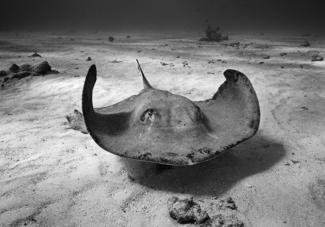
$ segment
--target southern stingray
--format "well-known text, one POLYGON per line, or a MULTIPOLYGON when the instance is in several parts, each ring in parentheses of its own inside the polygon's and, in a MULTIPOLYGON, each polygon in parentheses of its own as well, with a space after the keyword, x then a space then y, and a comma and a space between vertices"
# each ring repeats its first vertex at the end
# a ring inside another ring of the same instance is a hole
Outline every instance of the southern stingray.
POLYGON ((96 66, 92 65, 89 69, 84 85, 82 97, 82 108, 86 127, 94 141, 103 149, 119 156, 145 161, 170 165, 192 165, 209 160, 218 156, 230 148, 250 138, 257 132, 260 121, 260 111, 258 99, 250 80, 241 72, 229 69, 224 72, 226 80, 219 88, 212 98, 202 101, 192 101, 185 97, 173 94, 167 91, 154 88, 148 82, 139 65, 139 69, 142 74, 144 88, 139 93, 113 105, 100 108, 93 108, 92 95, 97 76, 96 66))

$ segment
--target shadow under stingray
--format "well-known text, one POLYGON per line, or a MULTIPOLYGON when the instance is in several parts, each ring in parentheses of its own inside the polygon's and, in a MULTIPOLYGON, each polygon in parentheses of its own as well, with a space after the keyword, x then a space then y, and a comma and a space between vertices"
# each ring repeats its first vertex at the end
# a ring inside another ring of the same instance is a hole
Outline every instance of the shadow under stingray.
POLYGON ((121 160, 132 179, 140 184, 151 188, 155 190, 166 191, 196 195, 205 195, 218 196, 230 189, 234 184, 247 177, 267 170, 281 160, 285 154, 285 150, 282 144, 259 135, 257 135, 252 138, 240 144, 218 157, 209 161, 199 164, 191 166, 167 166, 122 158, 121 160))

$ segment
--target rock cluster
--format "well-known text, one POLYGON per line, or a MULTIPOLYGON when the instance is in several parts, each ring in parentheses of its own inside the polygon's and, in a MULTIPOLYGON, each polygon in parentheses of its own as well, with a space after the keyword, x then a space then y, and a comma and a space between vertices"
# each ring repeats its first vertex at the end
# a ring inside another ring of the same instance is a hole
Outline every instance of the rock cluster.
POLYGON ((12 79, 21 79, 30 76, 43 76, 49 74, 58 73, 58 71, 52 69, 48 62, 44 61, 39 64, 33 66, 29 64, 24 64, 20 66, 16 64, 12 64, 8 69, 4 70, 0 70, 0 82, 6 82, 12 79))
POLYGON ((226 197, 228 198, 217 200, 213 200, 217 203, 209 202, 210 207, 206 209, 210 211, 210 216, 206 211, 202 209, 200 205, 193 201, 193 197, 186 199, 180 199, 174 195, 168 200, 167 205, 170 217, 171 217, 181 224, 186 224, 190 223, 196 226, 201 227, 244 227, 244 222, 238 219, 237 214, 238 214, 237 207, 234 201, 231 197, 226 197))
POLYGON ((204 223, 207 219, 208 221, 209 217, 207 213, 201 209, 200 205, 199 205, 193 201, 193 198, 188 199, 184 199, 182 200, 175 196, 174 196, 168 200, 167 205, 169 212, 170 216, 174 219, 179 223, 183 224, 190 223, 195 223, 199 224, 204 223))

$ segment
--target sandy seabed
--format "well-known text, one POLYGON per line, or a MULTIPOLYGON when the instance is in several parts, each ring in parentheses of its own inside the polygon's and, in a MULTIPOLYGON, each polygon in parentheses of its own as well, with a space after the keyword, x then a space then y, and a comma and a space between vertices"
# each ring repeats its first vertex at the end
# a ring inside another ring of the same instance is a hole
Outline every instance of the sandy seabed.
POLYGON ((45 60, 60 73, 1 82, 0 93, 0 226, 7 226, 159 226, 182 226, 170 218, 167 208, 167 200, 174 195, 184 199, 192 196, 213 216, 213 202, 219 198, 231 196, 238 207, 234 214, 248 226, 256 227, 309 226, 325 226, 325 61, 310 61, 313 55, 318 54, 325 57, 325 39, 319 37, 231 35, 230 40, 222 43, 199 42, 200 34, 189 33, 177 34, 100 34, 0 33, 0 69, 6 69, 12 64, 37 64, 45 60), (211 98, 224 81, 223 70, 235 69, 246 74, 253 84, 260 102, 261 112, 261 122, 259 130, 254 137, 235 147, 216 159, 195 166, 159 168, 154 164, 124 160, 99 148, 89 135, 70 129, 65 116, 77 109, 81 111, 81 94, 85 76, 90 65, 97 64, 98 78, 94 92, 94 107, 100 107, 113 104, 139 92, 142 88, 141 75, 137 69, 136 59, 138 59, 149 82, 155 87, 185 96, 195 101, 211 98), (299 45, 306 39, 311 44, 308 48, 299 45), (42 57, 29 57, 34 51, 38 52, 42 57), (115 42, 108 41, 108 37, 114 35, 115 42), (89 56, 92 60, 86 61, 89 56))

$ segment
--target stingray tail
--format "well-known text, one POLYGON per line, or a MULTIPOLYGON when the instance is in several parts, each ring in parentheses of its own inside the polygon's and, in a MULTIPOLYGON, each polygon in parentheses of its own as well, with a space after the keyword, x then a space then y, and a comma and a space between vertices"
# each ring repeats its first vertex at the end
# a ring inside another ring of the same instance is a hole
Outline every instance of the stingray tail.
POLYGON ((143 82, 144 89, 152 89, 152 87, 146 78, 139 63, 137 59, 136 60, 138 65, 138 69, 141 73, 142 74, 143 82))

